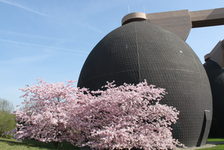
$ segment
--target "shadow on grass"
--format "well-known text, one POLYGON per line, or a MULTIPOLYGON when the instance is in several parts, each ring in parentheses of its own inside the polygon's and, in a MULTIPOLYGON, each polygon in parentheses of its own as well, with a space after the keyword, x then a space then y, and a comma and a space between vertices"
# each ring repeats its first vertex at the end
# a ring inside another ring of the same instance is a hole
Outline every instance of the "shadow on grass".
POLYGON ((224 145, 224 141, 208 141, 207 144, 220 145, 224 145))
MULTIPOLYGON (((33 140, 16 141, 15 139, 15 141, 10 139, 0 139, 0 142, 4 142, 10 145, 11 146, 25 146, 29 148, 30 147, 35 147, 41 149, 43 148, 51 150, 81 150, 84 148, 80 148, 76 147, 69 143, 64 142, 59 144, 59 145, 56 143, 46 143, 40 142, 33 140)), ((86 148, 83 149, 87 150, 86 148)))
POLYGON ((208 139, 207 144, 221 145, 224 145, 224 139, 221 139, 215 138, 213 139, 208 139))

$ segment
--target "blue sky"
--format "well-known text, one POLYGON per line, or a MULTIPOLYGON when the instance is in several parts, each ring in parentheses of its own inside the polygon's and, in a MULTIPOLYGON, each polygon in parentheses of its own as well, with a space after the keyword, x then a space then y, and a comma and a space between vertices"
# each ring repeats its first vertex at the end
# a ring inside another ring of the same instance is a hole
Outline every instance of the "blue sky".
MULTIPOLYGON (((43 79, 49 82, 58 82, 70 80, 77 80, 82 66, 89 53, 96 44, 109 32, 120 26, 121 19, 125 15, 132 12, 144 12, 148 13, 188 9, 191 11, 207 9, 220 8, 224 6, 224 0, 181 0, 155 0, 67 0, 0 0, 0 90, 0 97, 8 100, 16 106, 23 101, 18 97, 22 94, 18 89, 23 87, 28 84, 36 83, 36 79, 43 79)), ((215 45, 218 41, 224 39, 224 26, 211 27, 192 29, 187 41, 203 63, 203 56, 209 52, 215 45)))

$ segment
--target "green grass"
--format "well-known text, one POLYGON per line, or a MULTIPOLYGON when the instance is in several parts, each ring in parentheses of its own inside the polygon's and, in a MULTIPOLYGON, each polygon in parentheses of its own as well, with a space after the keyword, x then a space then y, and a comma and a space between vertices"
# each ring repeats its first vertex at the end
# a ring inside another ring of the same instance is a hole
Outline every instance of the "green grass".
POLYGON ((209 139, 206 141, 211 142, 224 142, 224 139, 220 139, 216 138, 218 139, 209 139))
MULTIPOLYGON (((0 150, 57 150, 57 146, 55 144, 51 143, 45 143, 34 141, 28 140, 30 141, 19 141, 12 139, 0 138, 0 150)), ((67 143, 63 143, 63 144, 60 148, 60 150, 79 150, 79 148, 75 147, 72 145, 67 143)))
MULTIPOLYGON (((57 150, 57 148, 55 144, 51 143, 45 143, 34 141, 28 140, 30 141, 18 141, 14 139, 12 139, 0 138, 0 150, 57 150)), ((208 142, 211 144, 215 143, 219 145, 216 146, 211 148, 207 148, 199 149, 197 150, 224 150, 224 139, 208 139, 208 142)), ((60 149, 61 150, 81 150, 78 148, 73 146, 73 145, 66 143, 64 143, 60 149)))
POLYGON ((224 145, 220 145, 210 148, 197 149, 200 150, 224 150, 224 145))
POLYGON ((207 148, 199 149, 200 150, 224 150, 224 139, 209 139, 207 140, 208 144, 216 144, 217 146, 211 148, 207 148))

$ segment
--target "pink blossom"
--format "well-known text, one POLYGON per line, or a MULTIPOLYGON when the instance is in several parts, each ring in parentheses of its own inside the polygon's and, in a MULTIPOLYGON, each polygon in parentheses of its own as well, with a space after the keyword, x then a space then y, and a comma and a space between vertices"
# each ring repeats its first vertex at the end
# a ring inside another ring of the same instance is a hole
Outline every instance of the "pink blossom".
POLYGON ((18 124, 17 125, 18 130, 16 136, 20 139, 28 138, 46 142, 59 142, 66 141, 78 146, 88 146, 97 149, 124 149, 139 148, 147 150, 152 150, 156 149, 161 150, 166 150, 175 148, 180 143, 172 137, 172 130, 171 125, 177 122, 179 112, 174 107, 159 103, 166 93, 164 88, 157 88, 153 85, 148 85, 146 81, 140 83, 136 85, 128 84, 117 86, 113 83, 108 83, 104 86, 105 90, 91 91, 85 88, 78 88, 74 87, 74 82, 70 81, 66 83, 50 83, 40 80, 37 85, 29 86, 25 88, 21 89, 25 94, 22 96, 24 99, 24 104, 22 109, 16 112, 18 124))

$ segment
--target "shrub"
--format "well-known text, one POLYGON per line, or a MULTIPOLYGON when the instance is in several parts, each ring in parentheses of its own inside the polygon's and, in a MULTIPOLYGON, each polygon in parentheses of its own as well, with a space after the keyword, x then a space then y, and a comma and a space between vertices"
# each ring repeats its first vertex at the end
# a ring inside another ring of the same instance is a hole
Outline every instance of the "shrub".
POLYGON ((16 128, 16 126, 15 115, 8 112, 0 111, 0 137, 2 137, 9 138, 13 136, 12 130, 16 128))

